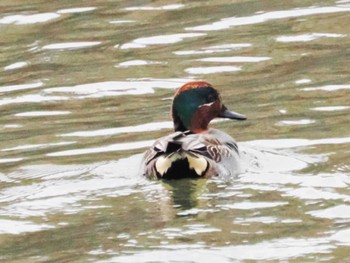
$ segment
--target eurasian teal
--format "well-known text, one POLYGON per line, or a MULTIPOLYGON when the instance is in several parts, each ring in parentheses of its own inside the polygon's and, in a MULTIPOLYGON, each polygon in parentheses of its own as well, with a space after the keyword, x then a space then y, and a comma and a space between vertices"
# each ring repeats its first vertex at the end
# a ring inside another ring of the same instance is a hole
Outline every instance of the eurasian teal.
POLYGON ((198 178, 203 177, 207 178, 219 175, 228 176, 236 174, 240 172, 239 152, 238 147, 234 139, 227 134, 219 130, 208 127, 209 122, 216 117, 240 120, 246 120, 245 115, 230 111, 225 107, 217 90, 213 88, 211 84, 203 81, 190 82, 182 86, 175 94, 171 109, 175 132, 167 136, 158 139, 150 149, 144 154, 143 161, 143 175, 149 178, 160 179, 198 178))

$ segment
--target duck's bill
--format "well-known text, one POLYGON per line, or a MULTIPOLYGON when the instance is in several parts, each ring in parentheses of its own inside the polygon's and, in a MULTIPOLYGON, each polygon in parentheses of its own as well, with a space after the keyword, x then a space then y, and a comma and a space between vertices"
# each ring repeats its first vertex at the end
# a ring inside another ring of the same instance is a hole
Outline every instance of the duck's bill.
POLYGON ((248 118, 244 115, 236 112, 230 111, 223 105, 222 108, 221 112, 220 112, 218 117, 232 119, 241 120, 245 120, 248 118))

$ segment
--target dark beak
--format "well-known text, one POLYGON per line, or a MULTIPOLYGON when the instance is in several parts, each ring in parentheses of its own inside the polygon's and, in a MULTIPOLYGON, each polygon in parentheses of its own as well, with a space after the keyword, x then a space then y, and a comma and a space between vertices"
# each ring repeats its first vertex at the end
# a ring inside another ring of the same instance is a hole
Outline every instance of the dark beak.
POLYGON ((233 112, 234 111, 230 111, 225 107, 227 106, 222 105, 222 107, 221 111, 218 116, 218 117, 232 119, 241 120, 245 120, 247 119, 246 116, 239 113, 233 112))

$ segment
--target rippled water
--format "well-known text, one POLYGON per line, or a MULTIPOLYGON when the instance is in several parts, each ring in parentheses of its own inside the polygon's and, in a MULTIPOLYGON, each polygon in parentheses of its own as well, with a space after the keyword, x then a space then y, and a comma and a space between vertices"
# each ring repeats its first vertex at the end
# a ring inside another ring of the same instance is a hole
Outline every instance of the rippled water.
POLYGON ((350 1, 167 1, 53 1, 31 0, 26 2, 3 0, 0 4, 0 111, 0 262, 234 262, 239 261, 350 262, 350 174, 349 89, 350 1), (156 138, 171 132, 172 124, 168 114, 174 90, 193 78, 209 81, 220 90, 227 106, 249 116, 246 122, 219 121, 211 124, 235 137, 239 143, 245 172, 237 178, 208 180, 148 181, 138 175, 141 154, 156 138))

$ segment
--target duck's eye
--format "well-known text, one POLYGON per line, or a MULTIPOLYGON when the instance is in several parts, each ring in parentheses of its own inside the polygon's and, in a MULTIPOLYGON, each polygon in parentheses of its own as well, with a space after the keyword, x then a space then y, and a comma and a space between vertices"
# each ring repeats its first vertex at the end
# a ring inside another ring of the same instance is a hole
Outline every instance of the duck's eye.
POLYGON ((213 102, 217 99, 215 95, 213 94, 209 94, 206 98, 207 103, 213 102))

